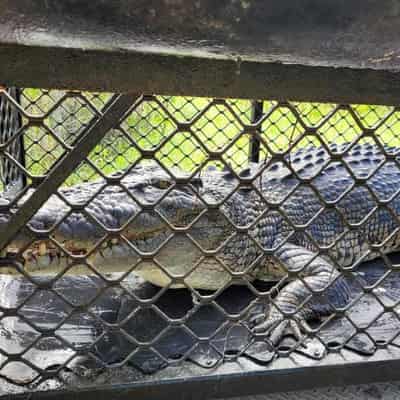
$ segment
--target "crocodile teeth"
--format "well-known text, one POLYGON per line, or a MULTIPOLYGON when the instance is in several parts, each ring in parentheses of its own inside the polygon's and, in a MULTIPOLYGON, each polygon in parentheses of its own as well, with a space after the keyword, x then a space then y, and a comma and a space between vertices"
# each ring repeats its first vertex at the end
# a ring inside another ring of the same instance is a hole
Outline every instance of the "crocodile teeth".
POLYGON ((47 248, 46 243, 43 242, 39 244, 39 250, 38 252, 40 256, 42 256, 46 255, 47 251, 47 248))

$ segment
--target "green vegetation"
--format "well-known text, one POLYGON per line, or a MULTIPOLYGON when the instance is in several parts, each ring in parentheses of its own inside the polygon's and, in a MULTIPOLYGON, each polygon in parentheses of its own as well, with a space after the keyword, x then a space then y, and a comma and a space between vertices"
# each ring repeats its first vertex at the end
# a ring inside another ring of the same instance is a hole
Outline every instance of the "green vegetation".
MULTIPOLYGON (((134 109, 118 129, 113 130, 96 147, 89 156, 89 162, 85 162, 67 181, 68 185, 97 178, 102 174, 108 174, 125 169, 141 158, 141 150, 153 151, 156 159, 166 167, 177 166, 190 173, 207 161, 209 151, 220 154, 220 159, 208 162, 221 166, 226 163, 239 170, 248 162, 248 154, 252 133, 244 127, 251 124, 252 103, 247 100, 229 100, 223 101, 203 98, 148 96, 134 109)), ((295 141, 299 141, 295 147, 307 146, 311 143, 318 144, 322 140, 327 143, 352 141, 362 133, 363 128, 374 128, 376 137, 385 144, 400 145, 400 115, 390 107, 358 105, 347 108, 336 109, 335 104, 297 103, 277 107, 274 101, 264 101, 265 118, 260 125, 261 151, 262 157, 268 157, 270 153, 286 151, 295 141), (317 128, 319 137, 312 133, 308 128, 317 128)), ((65 91, 44 91, 36 89, 25 89, 22 98, 22 105, 30 114, 44 116, 43 125, 30 125, 28 119, 23 118, 26 127, 24 136, 28 170, 35 175, 42 175, 48 172, 65 150, 63 142, 71 146, 96 113, 100 111, 111 95, 106 93, 101 94, 70 92, 64 99, 65 91)))

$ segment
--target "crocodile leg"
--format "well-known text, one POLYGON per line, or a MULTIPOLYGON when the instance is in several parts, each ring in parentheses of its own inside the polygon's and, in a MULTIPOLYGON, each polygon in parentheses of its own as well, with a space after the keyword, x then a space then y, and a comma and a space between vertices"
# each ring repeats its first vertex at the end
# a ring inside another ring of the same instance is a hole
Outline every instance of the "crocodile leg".
POLYGON ((293 334, 297 339, 301 338, 300 330, 307 331, 308 327, 306 320, 312 317, 316 317, 333 312, 333 308, 327 300, 331 297, 339 301, 341 307, 348 300, 349 294, 347 285, 342 277, 338 277, 339 273, 329 262, 314 252, 293 244, 287 243, 280 248, 276 253, 277 258, 286 268, 290 275, 294 275, 294 280, 284 287, 273 301, 268 315, 258 315, 252 320, 257 324, 253 329, 254 334, 266 334, 274 344, 278 343, 284 334, 289 333, 293 334), (302 303, 309 298, 313 291, 313 298, 303 305, 302 303), (333 296, 328 296, 330 291, 333 296))

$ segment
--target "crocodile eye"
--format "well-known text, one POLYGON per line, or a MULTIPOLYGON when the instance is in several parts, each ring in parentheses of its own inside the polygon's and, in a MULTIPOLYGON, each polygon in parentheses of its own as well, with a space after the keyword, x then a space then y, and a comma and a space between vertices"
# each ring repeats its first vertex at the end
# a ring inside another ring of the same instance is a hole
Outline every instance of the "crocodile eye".
POLYGON ((153 179, 151 182, 151 184, 155 187, 159 189, 165 190, 169 188, 172 184, 172 182, 166 179, 153 179))

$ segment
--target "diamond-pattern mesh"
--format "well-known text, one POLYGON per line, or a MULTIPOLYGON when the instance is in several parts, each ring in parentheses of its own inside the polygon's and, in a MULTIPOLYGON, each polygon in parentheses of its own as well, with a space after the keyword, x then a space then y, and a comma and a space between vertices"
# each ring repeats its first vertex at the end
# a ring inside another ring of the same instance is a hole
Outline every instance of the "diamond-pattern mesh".
MULTIPOLYGON (((357 339, 368 340, 375 349, 399 344, 400 323, 395 285, 399 267, 387 254, 395 251, 400 243, 398 194, 400 190, 400 115, 396 107, 263 101, 258 114, 254 112, 256 101, 145 95, 135 102, 124 117, 104 137, 40 209, 36 210, 25 230, 12 239, 1 258, 0 338, 5 331, 8 340, 0 341, 0 381, 30 389, 50 379, 63 382, 65 370, 71 371, 83 357, 105 370, 130 365, 151 370, 195 360, 210 366, 244 355, 256 341, 279 357, 302 349, 310 340, 319 343, 326 353, 339 351, 357 339), (189 307, 171 311, 170 296, 192 296, 189 307), (328 339, 325 328, 339 320, 346 328, 342 336, 328 339), (380 256, 384 267, 368 275, 361 264, 380 256), (239 309, 231 304, 236 284, 244 287, 239 309), (230 338, 238 328, 247 337, 247 344, 235 345, 230 338), (71 279, 88 289, 79 294, 71 286, 71 279), (119 308, 117 319, 111 319, 111 304, 119 308), (255 142, 260 162, 252 162, 255 142), (42 356, 46 349, 54 349, 53 356, 42 356), (392 326, 381 334, 379 326, 392 326), (365 314, 351 311, 366 308, 365 314)), ((0 224, 7 231, 7 220, 46 179, 51 179, 54 167, 72 149, 93 123, 102 119, 112 94, 32 89, 12 90, 0 94, 2 209, 0 224)))

